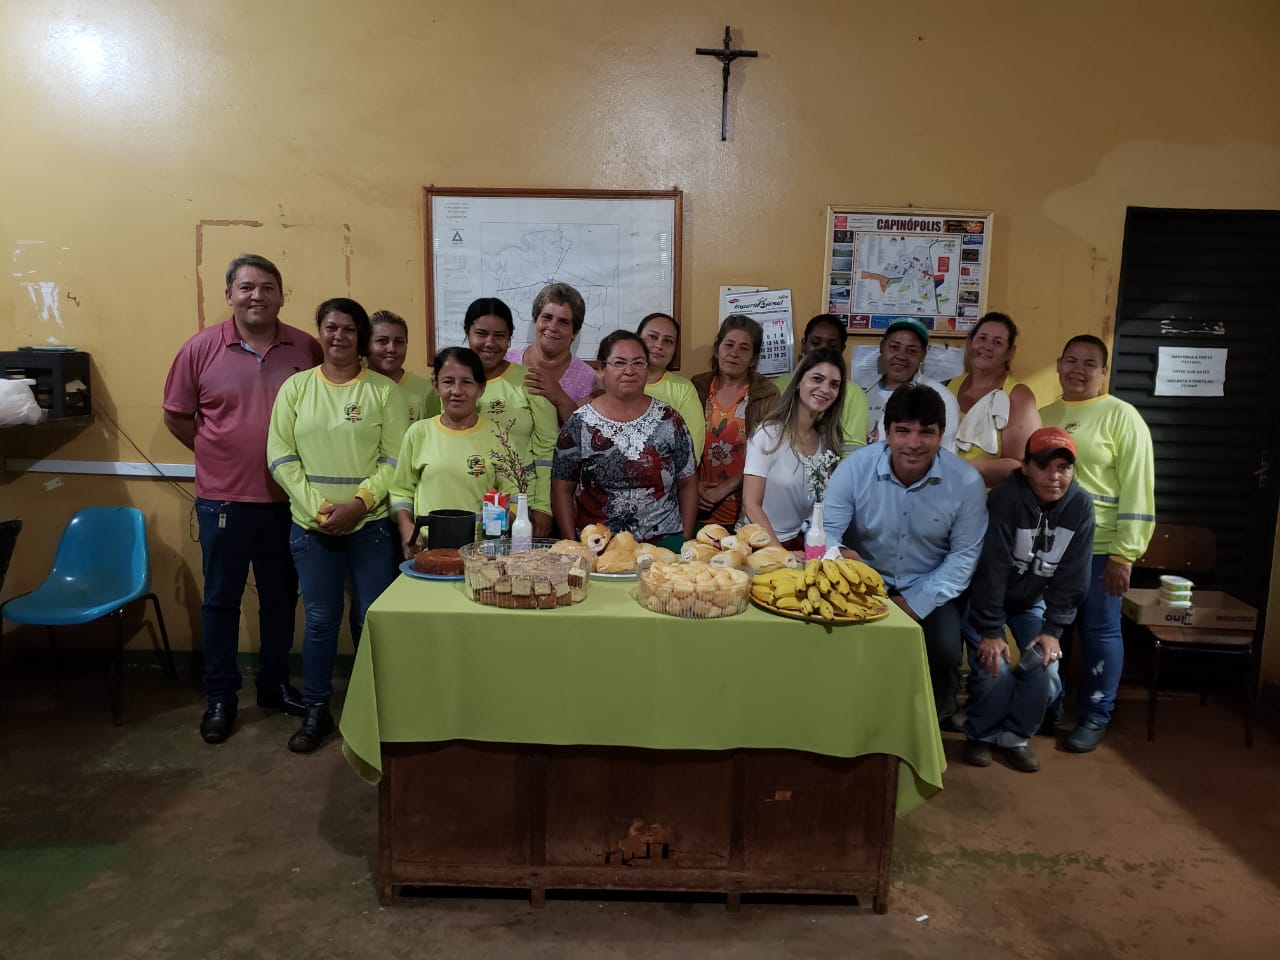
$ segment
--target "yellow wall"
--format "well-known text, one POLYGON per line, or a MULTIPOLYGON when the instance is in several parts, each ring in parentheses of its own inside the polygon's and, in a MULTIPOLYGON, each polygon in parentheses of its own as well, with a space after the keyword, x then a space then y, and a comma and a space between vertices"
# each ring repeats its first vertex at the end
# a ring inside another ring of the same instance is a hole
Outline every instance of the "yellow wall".
MULTIPOLYGON (((111 419, 157 461, 190 459, 160 424, 160 390, 173 351, 197 328, 199 276, 210 317, 220 317, 221 267, 240 249, 261 252, 281 264, 289 297, 285 318, 304 326, 319 299, 348 292, 369 305, 423 317, 422 185, 684 189, 685 370, 700 369, 715 329, 717 286, 734 282, 793 288, 801 319, 822 309, 823 224, 828 203, 991 209, 996 212, 990 306, 1010 312, 1025 329, 1016 368, 1046 400, 1054 392, 1050 361, 1069 333, 1111 334, 1125 206, 1280 208, 1280 5, 1271 0, 1149 3, 1132 0, 937 2, 588 2, 584 0, 413 0, 169 3, 8 0, 0 8, 3 201, 0 205, 0 246, 11 257, 0 307, 0 344, 72 343, 93 353, 98 422, 83 433, 0 438, 3 455, 140 460, 111 419), (728 143, 719 142, 719 67, 692 48, 717 45, 729 18, 736 43, 762 52, 733 70, 728 143), (57 283, 56 311, 30 294, 36 282, 57 283)), ((135 502, 146 510, 157 555, 156 585, 166 606, 198 604, 199 551, 190 534, 188 501, 161 482, 69 477, 49 491, 49 476, 0 476, 0 514, 22 514, 28 525, 5 594, 29 587, 43 573, 65 516, 82 503, 135 502)), ((1270 675, 1280 675, 1280 642, 1273 642, 1270 675)), ((409 362, 422 366, 425 346, 418 335, 409 362)))

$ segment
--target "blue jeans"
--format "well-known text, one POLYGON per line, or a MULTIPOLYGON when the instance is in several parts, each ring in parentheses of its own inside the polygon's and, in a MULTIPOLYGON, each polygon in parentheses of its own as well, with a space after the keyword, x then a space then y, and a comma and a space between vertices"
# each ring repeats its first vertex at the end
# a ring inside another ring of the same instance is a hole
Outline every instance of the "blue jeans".
POLYGON ((1102 576, 1108 558, 1104 555, 1095 555, 1092 563, 1090 588, 1076 618, 1080 642, 1081 688, 1078 700, 1077 722, 1087 720, 1105 727, 1110 720, 1123 667, 1123 643, 1121 627, 1122 598, 1107 595, 1103 589, 1102 576))
POLYGON ((299 584, 289 549, 290 504, 225 502, 197 498, 196 504, 205 591, 201 609, 201 634, 204 664, 203 682, 208 700, 235 700, 242 683, 237 658, 239 645, 240 609, 250 565, 253 569, 259 604, 260 668, 255 679, 261 690, 289 681, 289 653, 292 646, 299 584))
POLYGON ((960 667, 962 648, 961 618, 964 612, 963 598, 954 598, 943 603, 921 620, 936 711, 939 721, 949 717, 957 711, 957 697, 960 687, 960 667))
MULTIPOLYGON (((996 676, 989 674, 978 664, 977 653, 981 638, 970 622, 966 612, 961 628, 969 655, 970 671, 968 685, 969 694, 964 731, 967 739, 985 741, 1003 747, 1022 747, 1038 729, 1044 717, 1058 674, 1058 661, 1022 670, 1013 670, 1002 658, 996 676)), ((1024 651, 1041 632, 1045 606, 1042 600, 1033 607, 1018 613, 1007 613, 1007 624, 1020 651, 1024 651)))
POLYGON ((303 597, 305 620, 303 649, 304 699, 307 704, 327 703, 332 695, 332 673, 337 654, 338 638, 344 611, 344 588, 349 578, 351 588, 353 640, 357 640, 369 606, 399 574, 392 560, 389 526, 381 520, 371 522, 350 535, 336 536, 304 529, 295 523, 291 528, 289 544, 298 572, 303 597))

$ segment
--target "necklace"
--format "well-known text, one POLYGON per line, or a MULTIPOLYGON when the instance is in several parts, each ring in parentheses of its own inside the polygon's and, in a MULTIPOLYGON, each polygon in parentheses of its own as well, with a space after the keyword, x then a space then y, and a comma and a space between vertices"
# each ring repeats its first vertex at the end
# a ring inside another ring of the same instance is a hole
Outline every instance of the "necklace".
POLYGON ((454 419, 445 415, 441 415, 441 424, 447 429, 458 431, 466 430, 476 425, 478 421, 478 413, 469 416, 460 421, 454 419))
POLYGON ((709 399, 715 413, 719 414, 718 418, 713 417, 713 419, 728 419, 732 417, 738 405, 747 394, 749 382, 745 383, 737 395, 727 407, 720 404, 718 391, 719 383, 718 378, 712 383, 709 394, 709 399))

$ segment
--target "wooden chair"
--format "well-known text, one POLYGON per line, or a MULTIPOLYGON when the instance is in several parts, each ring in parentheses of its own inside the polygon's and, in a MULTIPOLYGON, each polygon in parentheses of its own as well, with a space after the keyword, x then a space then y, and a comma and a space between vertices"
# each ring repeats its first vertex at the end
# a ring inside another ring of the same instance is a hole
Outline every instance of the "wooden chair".
MULTIPOLYGON (((1148 741, 1154 740, 1157 697, 1161 657, 1164 650, 1210 655, 1235 656, 1244 659, 1246 747, 1253 747, 1253 712, 1255 696, 1254 655, 1255 632, 1149 624, 1143 625, 1134 624, 1135 629, 1149 636, 1153 644, 1153 651, 1148 712, 1148 741)), ((1211 574, 1215 566, 1215 537, 1210 529, 1188 525, 1157 524, 1146 553, 1134 564, 1135 568, 1186 576, 1196 582, 1197 587, 1205 587, 1196 578, 1203 574, 1211 574)), ((1205 703, 1207 695, 1202 686, 1201 705, 1205 703)))

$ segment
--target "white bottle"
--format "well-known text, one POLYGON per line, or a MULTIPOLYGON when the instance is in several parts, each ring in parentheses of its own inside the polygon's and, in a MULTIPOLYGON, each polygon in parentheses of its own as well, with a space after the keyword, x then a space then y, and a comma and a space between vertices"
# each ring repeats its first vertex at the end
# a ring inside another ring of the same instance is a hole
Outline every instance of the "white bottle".
POLYGON ((517 552, 532 550, 532 525, 529 517, 526 494, 520 493, 517 497, 517 509, 515 518, 511 528, 511 552, 517 552))
POLYGON ((819 500, 815 502, 808 530, 805 535, 804 542, 804 553, 806 561, 812 559, 820 559, 826 555, 826 539, 823 524, 823 502, 819 500))

